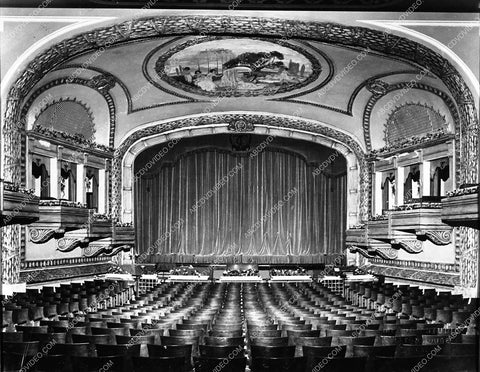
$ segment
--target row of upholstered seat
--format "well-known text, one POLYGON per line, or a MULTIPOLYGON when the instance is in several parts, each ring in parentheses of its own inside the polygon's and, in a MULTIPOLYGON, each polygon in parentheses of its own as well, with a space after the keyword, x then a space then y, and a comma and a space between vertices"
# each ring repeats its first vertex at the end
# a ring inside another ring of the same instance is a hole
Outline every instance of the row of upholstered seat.
MULTIPOLYGON (((142 339, 140 325, 155 328, 160 341, 165 348, 170 343, 189 345, 194 358, 205 349, 203 345, 212 341, 218 344, 209 346, 246 346, 246 354, 242 351, 237 354, 240 358, 247 356, 246 362, 253 368, 259 368, 259 359, 277 359, 280 364, 282 358, 271 355, 267 358, 262 358, 271 347, 289 347, 294 350, 303 349, 299 332, 320 331, 310 335, 312 340, 322 340, 320 330, 331 332, 330 345, 325 345, 326 349, 341 346, 341 341, 347 344, 346 355, 354 355, 355 342, 365 342, 361 337, 352 337, 352 333, 357 331, 356 326, 366 325, 366 321, 378 317, 378 329, 369 329, 365 327, 364 331, 378 332, 374 337, 394 337, 395 351, 402 345, 402 350, 408 350, 401 344, 409 340, 400 338, 405 336, 388 334, 390 327, 394 327, 395 332, 415 331, 414 336, 429 336, 430 329, 416 329, 427 324, 421 321, 407 323, 407 319, 398 314, 374 311, 351 304, 340 296, 316 285, 307 286, 226 285, 188 285, 166 285, 154 288, 148 293, 130 303, 96 311, 85 315, 79 328, 84 327, 85 333, 100 333, 96 334, 71 334, 72 340, 77 342, 84 336, 91 346, 98 344, 92 337, 97 336, 107 336, 108 343, 125 342, 132 342, 131 336, 136 336, 136 342, 147 341, 152 344, 152 338, 148 336, 142 339), (214 338, 207 336, 213 332, 218 332, 225 337, 214 338), (279 338, 284 345, 272 345, 279 338), (176 336, 171 336, 170 331, 179 331, 176 336), (155 301, 162 294, 160 305, 155 301), (361 321, 358 325, 349 321, 361 321), (342 329, 332 329, 331 325, 342 329), (167 301, 161 302, 168 297, 167 301)), ((57 327, 67 328, 73 319, 61 319, 67 323, 56 324, 48 322, 42 326, 47 327, 47 333, 57 327)), ((297 357, 291 356, 282 361, 288 363, 287 359, 302 361, 297 357)), ((369 344, 363 346, 375 348, 375 344, 368 340, 369 344)), ((139 350, 148 350, 148 345, 142 345, 139 350)), ((375 354, 378 349, 372 349, 371 353, 375 354)), ((263 360, 262 363, 271 363, 267 360, 263 360)), ((464 352, 469 352, 466 345, 464 352)), ((23 332, 29 333, 25 327, 23 332)), ((153 338, 154 344, 159 342, 153 338)))
MULTIPOLYGON (((172 304, 175 304, 167 311, 162 311, 156 314, 155 306, 150 306, 148 303, 155 300, 155 296, 150 297, 146 295, 144 299, 133 301, 132 300, 130 305, 133 305, 134 310, 138 315, 142 311, 148 308, 152 313, 147 318, 142 317, 142 320, 149 321, 155 320, 158 318, 162 318, 162 322, 164 326, 169 327, 182 321, 191 314, 203 307, 202 303, 209 295, 205 288, 197 293, 193 296, 188 296, 193 293, 195 286, 183 286, 187 289, 184 292, 178 291, 178 296, 174 296, 170 299, 172 304), (193 303, 189 303, 190 297, 195 297, 193 303)), ((75 325, 79 328, 84 327, 85 331, 89 328, 90 332, 102 331, 103 326, 108 326, 103 330, 116 330, 118 329, 131 331, 136 328, 130 327, 131 323, 125 323, 126 327, 119 323, 119 327, 117 329, 114 325, 106 320, 113 320, 108 316, 113 315, 115 309, 111 309, 103 314, 103 310, 99 313, 87 314, 83 320, 86 326, 80 325, 78 320, 75 325), (92 327, 92 325, 96 325, 101 327, 92 327), (109 325, 114 327, 108 328, 109 325)), ((66 323, 45 325, 41 330, 44 331, 48 331, 48 327, 64 327, 70 325, 73 319, 65 319, 66 323)), ((163 343, 182 343, 185 347, 185 341, 189 341, 190 340, 182 339, 174 340, 175 337, 163 337, 163 343)), ((76 341, 83 336, 89 337, 89 335, 74 334, 72 336, 73 341, 76 341)), ((210 314, 216 314, 222 303, 218 303, 210 314)), ((180 332, 189 330, 185 329, 172 329, 172 332, 176 331, 180 332)), ((121 336, 115 337, 124 342, 128 340, 125 339, 121 340, 121 336)), ((157 326, 160 325, 156 321, 155 324, 147 323, 148 324, 157 326)), ((50 337, 55 334, 50 333, 45 336, 50 337)), ((139 338, 137 334, 135 340, 137 342, 139 338)), ((25 332, 28 327, 22 327, 25 332)), ((31 335, 36 332, 27 332, 31 335)), ((31 326, 29 331, 34 331, 31 326)), ((218 330, 212 329, 211 332, 214 332, 218 330)), ((192 346, 189 344, 188 344, 191 350, 192 346)), ((129 306, 125 306, 130 310, 129 306)), ((71 326, 68 330, 72 330, 71 326)), ((156 331, 155 327, 152 331, 156 331)), ((94 335, 98 337, 102 335, 94 335)), ((111 347, 115 345, 107 345, 111 347)), ((187 324, 183 324, 185 327, 187 324)), ((215 326, 211 328, 216 328, 215 326)))
POLYGON ((460 295, 455 295, 448 292, 438 292, 433 289, 427 289, 421 290, 420 288, 406 285, 396 286, 392 284, 366 283, 351 283, 347 293, 358 302, 360 297, 372 302, 389 307, 395 312, 413 316, 419 318, 425 318, 429 320, 434 320, 445 323, 461 324, 466 320, 471 312, 476 310, 477 306, 469 302, 460 295), (393 298, 394 293, 401 293, 402 295, 393 298))
MULTIPOLYGON (((458 312, 457 315, 460 314, 462 316, 456 317, 457 323, 452 322, 455 326, 462 323, 458 323, 459 321, 463 321, 467 319, 471 315, 471 311, 464 310, 466 311, 458 312)), ((399 315, 392 310, 392 312, 395 314, 392 316, 397 317, 397 321, 402 319, 404 316, 408 321, 412 322, 412 317, 407 314, 401 314, 399 315)), ((356 318, 360 318, 359 317, 358 311, 351 311, 351 305, 345 304, 340 306, 344 308, 347 313, 350 309, 351 314, 356 316, 356 318)), ((321 304, 321 312, 326 310, 331 311, 333 307, 328 304, 329 299, 323 299, 327 302, 326 306, 324 301, 322 306, 321 304)), ((428 321, 432 321, 431 319, 427 319, 416 319, 419 320, 423 320, 423 322, 428 321)), ((316 305, 310 305, 308 308, 311 310, 316 305)), ((471 309, 471 305, 469 303, 468 308, 471 309)), ((372 323, 372 319, 369 319, 369 323, 372 323)), ((438 322, 442 324, 446 324, 448 323, 442 322, 438 322)), ((373 320, 376 321, 377 317, 373 320)), ((338 316, 342 316, 339 313, 338 316)), ((368 313, 364 314, 367 315, 368 313)), ((338 309, 338 304, 337 307, 338 309)), ((364 316, 359 316, 362 317, 364 316)))
MULTIPOLYGON (((131 362, 126 364, 124 356, 84 357, 66 357, 62 355, 49 355, 37 361, 37 372, 53 372, 57 371, 70 372, 94 372, 107 370, 111 372, 180 372, 183 365, 183 357, 158 357, 154 358, 132 357, 131 362)), ((349 371, 362 372, 367 370, 376 371, 406 372, 411 370, 412 366, 423 366, 422 371, 427 372, 449 371, 464 372, 475 371, 475 360, 471 358, 438 356, 430 360, 425 365, 422 357, 396 358, 378 356, 372 359, 362 358, 351 358, 337 359, 313 358, 310 362, 314 367, 323 372, 330 372, 349 371)), ((309 361, 303 357, 297 357, 291 358, 283 357, 281 358, 255 358, 250 367, 252 372, 282 371, 295 372, 302 372, 314 370, 308 366, 309 361)), ((244 372, 247 364, 246 357, 240 357, 227 360, 219 358, 194 357, 195 372, 209 372, 218 370, 222 367, 230 372, 244 372)), ((15 357, 22 359, 23 355, 13 354, 9 359, 15 357)))
MULTIPOLYGON (((443 327, 443 325, 438 325, 435 327, 427 327, 425 322, 420 322, 416 321, 402 324, 395 313, 393 323, 384 323, 384 318, 378 323, 387 329, 381 331, 372 329, 364 331, 373 332, 385 332, 390 328, 396 332, 405 332, 414 331, 415 337, 421 336, 420 340, 424 340, 427 344, 422 346, 414 345, 402 345, 405 343, 412 342, 412 339, 408 339, 404 337, 389 335, 384 335, 384 342, 388 344, 394 343, 393 345, 381 346, 372 346, 374 341, 375 337, 350 337, 338 336, 340 343, 347 341, 346 343, 357 348, 365 347, 369 348, 369 354, 375 354, 375 350, 381 350, 382 348, 393 349, 395 357, 412 356, 415 352, 425 356, 428 352, 436 343, 444 341, 447 336, 429 334, 443 327), (360 343, 366 342, 371 345, 351 345, 356 342, 360 343), (415 329, 420 325, 420 329, 415 329), (422 332, 427 333, 422 336, 422 332), (407 327, 416 327, 413 329, 407 327)), ((282 310, 284 310, 279 312, 271 311, 268 320, 280 323, 282 322, 275 318, 284 318, 290 316, 290 322, 296 323, 297 329, 303 327, 303 330, 298 330, 298 332, 310 332, 311 327, 305 327, 305 323, 293 317, 299 313, 294 311, 296 306, 290 303, 289 298, 292 298, 292 294, 296 294, 294 303, 299 303, 299 299, 303 298, 300 293, 286 293, 282 295, 277 294, 274 296, 281 304, 283 301, 282 310)), ((477 346, 474 342, 467 344, 451 344, 447 345, 446 350, 459 353, 460 352, 470 356, 477 346)), ((267 302, 265 308, 270 308, 275 311, 274 301, 270 301, 263 290, 263 296, 259 296, 254 300, 267 297, 267 302)), ((344 302, 336 305, 339 309, 343 309, 347 313, 355 308, 348 309, 348 304, 344 302)), ((335 302, 327 300, 338 296, 330 294, 326 290, 327 301, 323 303, 329 303, 333 304, 335 302)), ((298 354, 298 345, 307 339, 299 337, 295 340, 297 353, 298 354)), ((347 330, 327 330, 327 332, 336 333, 348 332, 347 330)), ((317 344, 322 338, 312 337, 308 339, 317 344)), ((286 351, 279 349, 278 355, 286 354, 286 351)), ((315 305, 309 307, 310 313, 315 307, 315 305)), ((329 309, 325 309, 327 314, 335 305, 329 309)), ((308 320, 308 312, 303 312, 306 317, 308 320)), ((270 337, 269 342, 271 343, 275 340, 270 337)), ((283 342, 284 344, 288 341, 284 338, 283 342)), ((322 349, 322 346, 316 346, 317 348, 322 349)), ((337 318, 334 322, 336 326, 337 318)), ((322 298, 323 293, 319 295, 322 298)), ((326 348, 325 350, 333 351, 326 348)), ((415 343, 419 343, 416 339, 415 343)), ((352 351, 348 354, 352 355, 352 351)), ((292 350, 296 347, 291 347, 292 350)))
POLYGON ((45 286, 41 290, 37 289, 27 289, 27 293, 19 293, 15 295, 13 299, 4 299, 2 313, 2 328, 6 327, 12 324, 24 324, 30 321, 38 321, 42 319, 51 319, 59 316, 71 314, 86 310, 90 307, 95 308, 104 303, 116 305, 123 304, 130 298, 133 293, 132 288, 122 281, 97 280, 80 283, 62 284, 58 287, 45 286))

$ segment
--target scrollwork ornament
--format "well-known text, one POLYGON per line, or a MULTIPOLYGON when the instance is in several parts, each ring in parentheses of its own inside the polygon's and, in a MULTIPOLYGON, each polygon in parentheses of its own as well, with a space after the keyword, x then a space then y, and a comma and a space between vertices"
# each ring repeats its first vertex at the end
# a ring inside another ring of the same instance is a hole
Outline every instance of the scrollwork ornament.
POLYGON ((450 230, 442 230, 440 231, 426 231, 425 234, 427 238, 435 244, 438 245, 447 245, 451 243, 452 239, 452 231, 450 230))
POLYGON ((54 235, 56 230, 48 229, 30 228, 29 230, 30 236, 30 240, 34 243, 40 244, 49 241, 54 235))

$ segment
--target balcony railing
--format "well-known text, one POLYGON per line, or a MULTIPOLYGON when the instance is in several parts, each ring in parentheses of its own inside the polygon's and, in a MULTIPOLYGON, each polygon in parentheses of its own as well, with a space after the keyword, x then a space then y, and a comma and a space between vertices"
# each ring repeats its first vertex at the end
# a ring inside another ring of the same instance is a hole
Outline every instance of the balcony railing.
POLYGON ((15 185, 11 183, 1 182, 0 185, 0 193, 2 194, 0 198, 0 226, 3 226, 15 224, 29 224, 39 219, 39 198, 34 194, 33 190, 26 189, 20 186, 15 185))
POLYGON ((442 205, 441 220, 445 223, 451 226, 463 226, 475 228, 479 228, 480 219, 479 218, 479 194, 480 184, 474 185, 466 185, 465 187, 449 192, 446 197, 442 200, 442 205))

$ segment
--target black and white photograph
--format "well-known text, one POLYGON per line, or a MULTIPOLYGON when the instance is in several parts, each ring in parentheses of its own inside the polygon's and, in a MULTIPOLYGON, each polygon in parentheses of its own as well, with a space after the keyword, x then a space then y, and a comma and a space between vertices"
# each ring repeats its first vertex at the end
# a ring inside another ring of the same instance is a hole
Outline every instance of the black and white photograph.
POLYGON ((0 0, 0 176, 1 310, 2 316, 0 372, 480 372, 480 132, 480 0, 0 0))

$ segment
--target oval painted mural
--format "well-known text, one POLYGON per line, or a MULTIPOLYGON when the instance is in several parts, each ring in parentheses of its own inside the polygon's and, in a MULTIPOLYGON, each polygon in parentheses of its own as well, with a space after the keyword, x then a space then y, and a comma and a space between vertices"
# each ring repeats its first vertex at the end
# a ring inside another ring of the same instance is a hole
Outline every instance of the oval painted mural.
POLYGON ((157 74, 172 85, 192 93, 215 96, 247 96, 270 95, 289 91, 306 85, 315 80, 321 70, 320 65, 313 57, 304 51, 295 50, 291 44, 287 47, 270 41, 255 39, 237 38, 219 39, 199 43, 192 41, 186 45, 181 46, 158 58, 155 69, 157 74))

